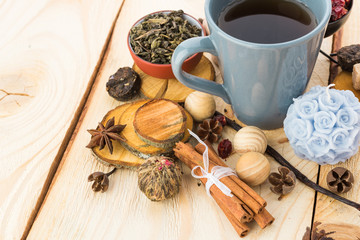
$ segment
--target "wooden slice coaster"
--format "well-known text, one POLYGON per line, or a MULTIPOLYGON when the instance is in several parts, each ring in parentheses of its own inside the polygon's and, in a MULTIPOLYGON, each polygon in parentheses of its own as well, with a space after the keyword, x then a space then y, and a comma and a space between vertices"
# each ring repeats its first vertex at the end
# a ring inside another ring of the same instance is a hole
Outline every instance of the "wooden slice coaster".
MULTIPOLYGON (((122 167, 136 167, 142 164, 144 160, 132 154, 126 149, 117 141, 111 140, 113 145, 113 149, 114 149, 111 155, 107 146, 106 146, 100 151, 98 146, 92 148, 93 153, 100 162, 107 165, 112 165, 119 168, 122 167)), ((115 123, 119 122, 120 117, 123 113, 131 104, 124 104, 108 112, 104 117, 101 122, 104 126, 107 121, 113 117, 115 117, 115 123)))
POLYGON ((359 100, 360 102, 360 91, 354 89, 353 87, 352 80, 352 76, 350 72, 342 71, 336 76, 333 82, 335 84, 334 88, 340 90, 349 90, 353 92, 354 94, 359 100))
POLYGON ((137 72, 139 75, 141 79, 142 83, 141 82, 140 92, 147 98, 153 99, 156 98, 161 98, 163 95, 167 87, 167 79, 162 79, 153 77, 144 73, 135 63, 133 66, 133 70, 137 72))
POLYGON ((128 140, 122 143, 123 146, 131 152, 141 158, 147 158, 151 156, 163 154, 171 152, 173 150, 169 147, 168 149, 155 147, 141 140, 136 133, 133 124, 135 116, 135 112, 143 105, 150 100, 139 100, 139 101, 131 103, 130 107, 126 109, 120 118, 118 124, 124 125, 125 124, 127 125, 120 135, 128 140))
MULTIPOLYGON (((106 165, 111 165, 119 168, 122 167, 127 167, 132 168, 140 166, 144 162, 143 158, 146 158, 152 155, 156 155, 162 153, 167 153, 173 149, 167 150, 153 147, 139 139, 135 132, 132 122, 131 118, 135 113, 137 109, 150 100, 141 100, 140 102, 124 104, 108 112, 104 117, 101 122, 104 126, 107 121, 113 117, 115 117, 115 123, 120 125, 120 119, 125 112, 131 107, 135 108, 130 109, 124 117, 123 120, 129 118, 129 125, 126 126, 122 133, 126 132, 125 133, 124 137, 127 138, 127 142, 128 146, 125 148, 122 144, 117 141, 112 141, 113 147, 113 154, 110 154, 108 147, 106 146, 100 151, 98 146, 93 148, 92 149, 93 153, 97 160, 106 165), (137 156, 143 157, 141 159, 137 156), (133 106, 136 104, 136 107, 133 106)), ((192 130, 194 125, 193 120, 189 113, 184 110, 187 117, 186 128, 192 130)), ((190 135, 187 130, 182 141, 185 142, 189 139, 190 135)))
POLYGON ((176 103, 170 100, 166 99, 155 99, 148 102, 142 106, 136 111, 134 120, 133 124, 134 124, 135 131, 140 138, 142 140, 150 145, 162 148, 172 148, 175 143, 181 140, 184 136, 186 125, 186 120, 187 118, 184 109, 176 103))
MULTIPOLYGON (((187 96, 195 90, 189 88, 185 86, 176 79, 162 79, 153 77, 148 75, 143 72, 134 64, 133 68, 140 76, 142 83, 140 91, 145 97, 153 99, 154 98, 164 98, 172 100, 178 102, 184 102, 187 96)), ((214 81, 215 76, 215 72, 214 68, 209 60, 204 56, 203 56, 198 64, 190 73, 191 74, 209 80, 214 81)))
POLYGON ((186 123, 186 128, 185 130, 183 139, 180 141, 184 142, 188 141, 190 137, 190 134, 188 130, 189 128, 192 132, 194 127, 194 122, 192 117, 184 108, 184 111, 186 115, 187 118, 186 123))

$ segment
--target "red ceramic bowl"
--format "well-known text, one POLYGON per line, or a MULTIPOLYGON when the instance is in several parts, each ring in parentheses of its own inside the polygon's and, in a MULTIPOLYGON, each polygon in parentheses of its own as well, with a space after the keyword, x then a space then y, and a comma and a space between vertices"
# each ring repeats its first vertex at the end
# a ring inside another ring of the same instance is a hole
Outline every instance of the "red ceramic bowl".
MULTIPOLYGON (((175 78, 171 68, 171 64, 155 64, 147 61, 141 58, 135 54, 130 44, 130 31, 128 32, 127 42, 128 48, 133 59, 136 65, 144 72, 149 75, 154 77, 166 79, 175 78)), ((191 71, 198 63, 202 57, 202 53, 197 53, 187 59, 183 64, 182 69, 187 72, 191 71)), ((184 13, 184 18, 188 20, 192 25, 195 25, 202 29, 202 36, 206 36, 206 31, 200 22, 196 19, 188 14, 184 13)), ((131 28, 142 22, 145 17, 145 15, 135 23, 131 28)), ((168 10, 163 10, 165 11, 160 11, 149 14, 150 15, 155 14, 160 12, 169 13, 172 11, 168 10)))

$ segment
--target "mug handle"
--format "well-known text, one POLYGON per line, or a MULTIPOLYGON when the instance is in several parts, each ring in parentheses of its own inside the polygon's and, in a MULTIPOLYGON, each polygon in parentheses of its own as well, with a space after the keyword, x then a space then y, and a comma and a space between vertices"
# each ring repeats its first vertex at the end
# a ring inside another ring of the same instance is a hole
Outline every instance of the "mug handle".
POLYGON ((223 84, 219 84, 187 73, 182 70, 182 65, 185 60, 189 57, 196 53, 201 52, 208 52, 216 56, 218 55, 214 46, 209 36, 204 37, 197 37, 188 39, 179 44, 176 48, 172 56, 171 64, 173 73, 178 80, 185 85, 193 89, 215 95, 221 97, 226 103, 230 104, 230 100, 226 91, 223 84))

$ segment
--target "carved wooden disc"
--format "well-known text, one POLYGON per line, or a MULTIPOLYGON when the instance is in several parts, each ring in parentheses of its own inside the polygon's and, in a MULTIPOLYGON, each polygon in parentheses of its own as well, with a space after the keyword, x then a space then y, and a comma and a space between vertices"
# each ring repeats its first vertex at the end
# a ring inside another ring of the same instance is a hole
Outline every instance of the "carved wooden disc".
MULTIPOLYGON (((150 100, 141 100, 137 102, 124 104, 116 108, 109 111, 100 122, 105 125, 107 121, 113 117, 115 117, 115 124, 128 124, 120 134, 127 139, 127 143, 121 143, 117 141, 111 140, 113 145, 113 153, 111 155, 107 146, 106 146, 100 151, 98 146, 92 148, 93 153, 100 162, 107 165, 111 165, 119 168, 122 167, 137 167, 145 161, 141 158, 146 158, 150 156, 171 152, 173 148, 162 149, 164 148, 158 148, 150 145, 141 140, 135 132, 133 124, 135 113, 137 109, 150 100)), ((186 124, 186 129, 193 129, 193 120, 189 113, 184 110, 187 117, 186 124)), ((186 131, 182 140, 184 142, 188 140, 191 135, 186 131)))
MULTIPOLYGON (((138 166, 144 162, 144 160, 132 154, 127 150, 117 141, 111 140, 113 145, 113 154, 110 154, 107 145, 100 151, 98 146, 92 148, 93 153, 97 156, 97 160, 107 165, 112 165, 116 167, 120 167, 125 166, 130 167, 134 167, 138 166)), ((131 104, 124 104, 108 112, 104 117, 101 122, 104 126, 107 121, 113 117, 115 117, 115 123, 119 121, 120 117, 127 108, 129 108, 131 104)), ((124 127, 127 128, 128 126, 124 127)))
POLYGON ((353 92, 354 94, 359 100, 360 102, 360 91, 354 89, 353 86, 352 81, 352 77, 351 73, 345 71, 341 71, 336 77, 333 82, 335 85, 335 87, 333 88, 340 90, 349 90, 353 92))
POLYGON ((147 158, 150 156, 163 154, 171 151, 172 149, 168 149, 155 147, 150 145, 139 138, 135 131, 133 123, 135 116, 135 112, 143 105, 150 100, 140 100, 135 102, 131 103, 130 107, 125 110, 120 119, 118 124, 125 124, 127 125, 123 131, 121 132, 121 136, 127 139, 127 141, 121 144, 126 148, 134 154, 142 158, 147 158))
POLYGON ((136 132, 141 139, 147 143, 154 146, 166 148, 171 147, 177 142, 181 140, 184 136, 186 125, 186 120, 187 118, 184 109, 176 103, 170 100, 166 99, 155 99, 148 102, 142 106, 136 111, 134 121, 134 127, 136 132))
MULTIPOLYGON (((134 64, 133 68, 140 76, 142 83, 140 91, 145 97, 153 99, 154 98, 164 98, 172 100, 176 102, 184 102, 187 96, 195 90, 189 88, 185 86, 176 79, 162 79, 153 77, 143 72, 138 66, 134 64)), ((209 80, 214 81, 215 76, 215 72, 214 68, 209 59, 203 56, 198 64, 190 73, 191 74, 209 80)))

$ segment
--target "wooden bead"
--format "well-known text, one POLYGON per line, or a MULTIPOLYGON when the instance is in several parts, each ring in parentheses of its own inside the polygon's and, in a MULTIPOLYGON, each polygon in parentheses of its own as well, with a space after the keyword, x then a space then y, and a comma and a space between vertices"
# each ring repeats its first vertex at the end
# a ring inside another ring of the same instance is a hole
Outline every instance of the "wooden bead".
POLYGON ((212 95, 203 92, 195 91, 188 95, 188 96, 185 101, 185 109, 191 114, 195 121, 200 122, 208 118, 212 117, 215 111, 216 106, 215 101, 212 95))
POLYGON ((244 154, 239 158, 239 159, 236 166, 236 171, 240 179, 241 179, 248 184, 252 186, 256 186, 264 182, 268 177, 270 173, 270 164, 268 160, 263 154, 256 152, 249 152, 244 154))
POLYGON ((260 129, 254 126, 246 126, 239 130, 236 134, 233 142, 235 151, 240 153, 253 152, 258 152, 264 154, 266 150, 267 146, 267 139, 263 131, 260 129))

